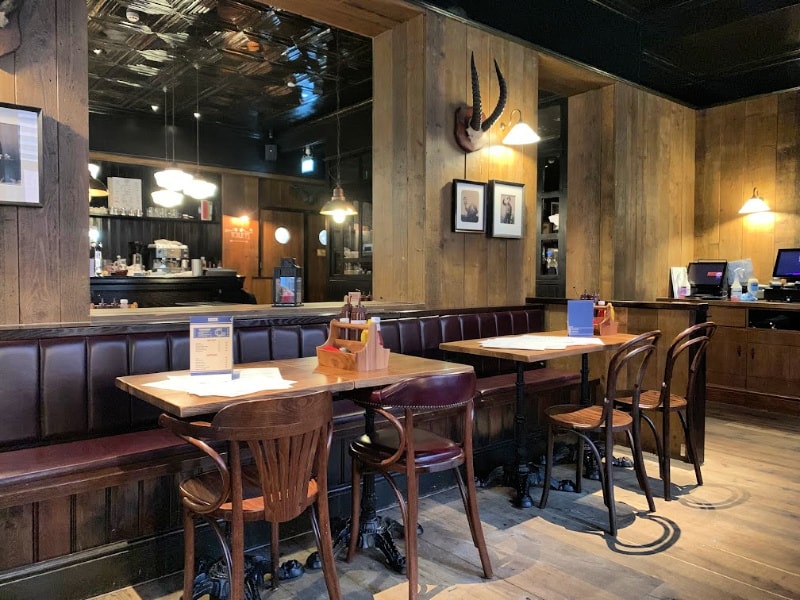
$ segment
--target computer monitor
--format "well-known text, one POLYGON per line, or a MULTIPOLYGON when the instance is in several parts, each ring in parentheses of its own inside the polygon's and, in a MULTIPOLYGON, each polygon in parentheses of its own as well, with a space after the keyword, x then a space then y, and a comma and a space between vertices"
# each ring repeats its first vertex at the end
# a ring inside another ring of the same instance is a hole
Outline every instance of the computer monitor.
POLYGON ((727 265, 727 261, 721 260, 701 260, 688 263, 687 274, 691 289, 691 295, 702 296, 711 296, 720 297, 725 295, 725 276, 727 265))
POLYGON ((789 282, 796 282, 800 281, 800 248, 794 248, 790 249, 779 249, 777 253, 776 259, 773 271, 773 278, 778 279, 785 279, 789 282))

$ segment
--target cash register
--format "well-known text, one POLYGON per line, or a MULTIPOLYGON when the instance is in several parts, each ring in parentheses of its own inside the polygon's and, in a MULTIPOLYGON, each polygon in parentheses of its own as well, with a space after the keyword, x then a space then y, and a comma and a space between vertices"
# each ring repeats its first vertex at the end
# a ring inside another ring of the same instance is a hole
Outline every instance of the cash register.
POLYGON ((702 299, 723 299, 727 297, 727 280, 726 276, 727 260, 700 260, 698 261, 690 262, 687 267, 687 276, 690 286, 690 291, 689 298, 702 299))
POLYGON ((770 301, 793 302, 800 302, 800 248, 791 248, 787 249, 779 249, 776 256, 775 264, 773 270, 773 282, 781 281, 779 285, 773 284, 768 288, 764 290, 764 299, 770 301))

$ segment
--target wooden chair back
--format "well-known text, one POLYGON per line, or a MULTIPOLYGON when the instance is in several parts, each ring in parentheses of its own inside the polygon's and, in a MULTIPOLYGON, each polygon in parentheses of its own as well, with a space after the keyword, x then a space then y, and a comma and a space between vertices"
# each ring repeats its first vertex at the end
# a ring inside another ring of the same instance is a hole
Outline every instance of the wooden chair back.
MULTIPOLYGON (((308 486, 311 479, 327 478, 328 457, 332 434, 332 398, 330 392, 320 392, 304 396, 247 401, 224 407, 212 420, 211 429, 218 438, 228 440, 232 445, 246 444, 259 475, 258 483, 263 493, 265 519, 274 522, 286 522, 299 516, 316 499, 309 495, 308 486)), ((231 469, 241 469, 241 463, 232 461, 231 469)), ((327 490, 327 485, 319 485, 320 489, 327 490)))
POLYGON ((689 327, 675 337, 667 352, 664 375, 661 388, 660 404, 665 410, 669 410, 669 400, 671 392, 672 376, 678 359, 684 352, 688 352, 688 367, 687 384, 684 396, 688 404, 693 401, 697 391, 699 369, 704 359, 708 344, 718 325, 712 322, 705 322, 689 327))
POLYGON ((632 413, 634 419, 638 419, 638 411, 639 397, 642 390, 642 383, 651 359, 655 353, 657 343, 661 336, 661 331, 656 330, 643 333, 623 344, 615 351, 609 362, 606 383, 606 394, 604 399, 602 420, 608 431, 612 431, 613 417, 613 411, 617 394, 621 380, 625 378, 624 393, 632 396, 632 413))

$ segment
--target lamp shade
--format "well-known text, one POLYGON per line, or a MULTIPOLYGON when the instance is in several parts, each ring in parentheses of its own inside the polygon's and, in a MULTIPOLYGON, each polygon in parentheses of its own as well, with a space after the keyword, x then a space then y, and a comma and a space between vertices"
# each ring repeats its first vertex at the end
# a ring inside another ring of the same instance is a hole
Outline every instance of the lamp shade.
POLYGON ((503 144, 508 145, 522 145, 536 143, 540 141, 540 136, 529 126, 525 122, 520 122, 515 124, 503 140, 503 144))
POLYGON ((739 214, 751 214, 764 212, 768 212, 771 210, 764 200, 758 194, 757 188, 754 188, 752 197, 748 199, 739 211, 739 214))
POLYGON ((192 178, 183 189, 184 193, 192 198, 199 200, 203 200, 209 198, 215 194, 217 187, 214 183, 198 178, 192 178))
POLYGON ((155 173, 154 175, 157 185, 167 190, 178 192, 185 188, 188 183, 193 179, 193 176, 176 167, 171 167, 155 173))
POLYGON ((151 194, 154 203, 162 207, 171 208, 175 207, 181 204, 183 200, 183 194, 170 190, 165 189, 156 191, 151 194))
POLYGON ((90 177, 89 196, 90 198, 97 197, 107 197, 109 194, 107 187, 99 180, 94 177, 90 177))
POLYGON ((342 187, 338 184, 334 189, 331 199, 320 209, 320 214, 333 217, 334 221, 341 222, 348 216, 356 215, 357 211, 352 203, 346 200, 342 187))

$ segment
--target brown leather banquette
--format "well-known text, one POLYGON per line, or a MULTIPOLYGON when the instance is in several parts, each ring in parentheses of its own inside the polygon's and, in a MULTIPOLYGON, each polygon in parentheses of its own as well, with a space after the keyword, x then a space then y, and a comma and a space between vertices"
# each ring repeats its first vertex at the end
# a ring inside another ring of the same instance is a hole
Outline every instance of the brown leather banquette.
MULTIPOLYGON (((83 598, 180 569, 179 509, 174 499, 175 478, 202 467, 199 456, 188 445, 156 426, 158 410, 116 388, 115 378, 122 375, 187 369, 189 364, 188 326, 185 322, 142 325, 15 329, 0 330, 0 521, 6 533, 5 549, 0 555, 0 597, 33 597, 58 585, 66 598, 83 598)), ((440 358, 439 342, 540 331, 544 325, 541 307, 526 306, 446 311, 416 311, 381 316, 384 342, 394 352, 440 358)), ((327 337, 330 316, 236 321, 234 336, 235 363, 312 356, 327 337)), ((449 355, 448 360, 468 360, 479 375, 476 423, 476 464, 481 464, 480 455, 507 453, 512 433, 506 413, 513 402, 513 364, 505 361, 449 355)), ((329 473, 333 514, 345 514, 349 474, 346 445, 362 428, 361 410, 344 397, 335 401, 336 428, 329 473)), ((577 397, 579 375, 546 368, 528 372, 528 392, 560 401, 577 397)), ((534 407, 529 417, 535 422, 538 410, 534 407)))

